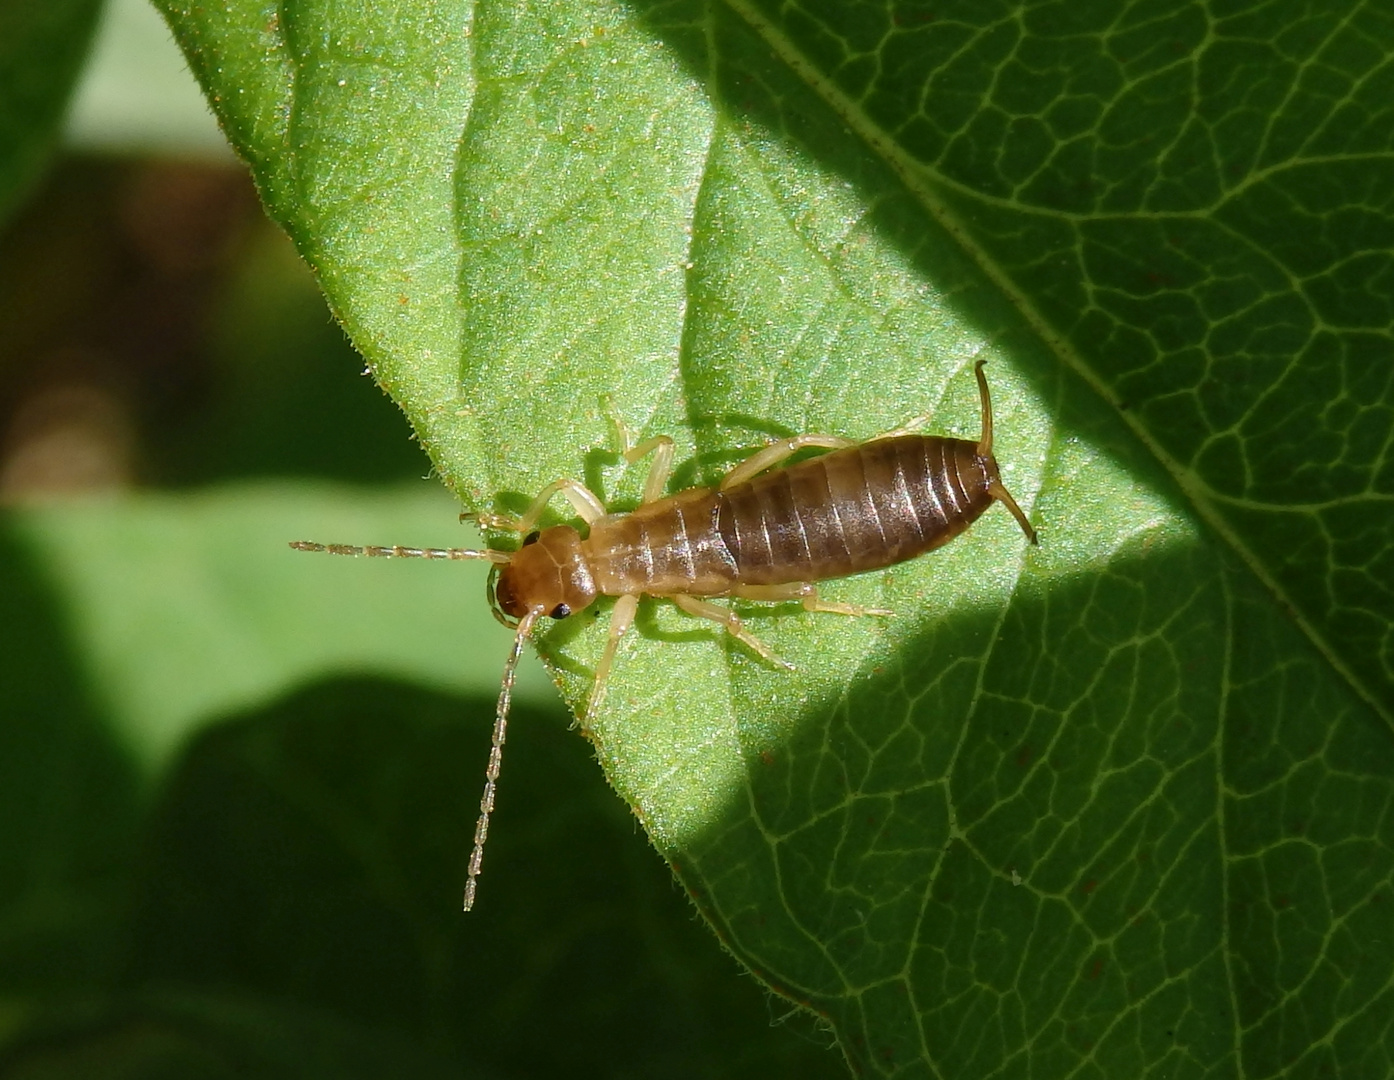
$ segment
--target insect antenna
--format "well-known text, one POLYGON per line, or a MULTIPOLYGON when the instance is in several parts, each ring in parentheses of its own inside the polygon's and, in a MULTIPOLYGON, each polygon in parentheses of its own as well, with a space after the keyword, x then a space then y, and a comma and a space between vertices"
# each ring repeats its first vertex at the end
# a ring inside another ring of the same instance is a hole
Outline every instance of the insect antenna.
POLYGON ((496 564, 504 564, 510 561, 509 553, 500 551, 454 548, 418 548, 398 546, 360 546, 340 544, 325 544, 303 541, 294 541, 288 545, 294 550, 324 553, 337 555, 394 558, 414 558, 460 560, 488 560, 496 564))
MULTIPOLYGON (((491 814, 493 810, 516 672, 523 648, 537 619, 544 614, 543 608, 533 608, 517 622, 512 648, 504 669, 498 701, 485 780, 463 896, 463 910, 469 912, 474 904, 491 814)), ((487 560, 494 564, 494 574, 512 559, 508 552, 454 548, 415 548, 399 546, 363 546, 296 541, 288 544, 294 550, 352 556, 462 560, 487 560)), ((494 600, 491 575, 491 606, 502 621, 502 614, 494 600)))
POLYGON ((516 672, 523 648, 537 619, 544 614, 543 609, 535 608, 528 611, 518 622, 512 648, 504 669, 498 701, 484 788, 480 802, 480 813, 475 830, 473 846, 469 860, 463 898, 463 911, 470 912, 475 900, 484 847, 487 840, 490 817, 494 807, 497 782, 501 767, 502 750, 506 739, 506 730, 516 672))

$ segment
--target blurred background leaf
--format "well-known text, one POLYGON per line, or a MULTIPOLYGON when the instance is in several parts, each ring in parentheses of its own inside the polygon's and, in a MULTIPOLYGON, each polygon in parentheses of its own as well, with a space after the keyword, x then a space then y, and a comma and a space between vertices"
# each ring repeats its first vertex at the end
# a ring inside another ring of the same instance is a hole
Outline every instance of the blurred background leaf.
POLYGON ((84 60, 100 8, 100 0, 9 0, 0 7, 0 222, 6 218, 33 183, 52 148, 67 103, 84 60))

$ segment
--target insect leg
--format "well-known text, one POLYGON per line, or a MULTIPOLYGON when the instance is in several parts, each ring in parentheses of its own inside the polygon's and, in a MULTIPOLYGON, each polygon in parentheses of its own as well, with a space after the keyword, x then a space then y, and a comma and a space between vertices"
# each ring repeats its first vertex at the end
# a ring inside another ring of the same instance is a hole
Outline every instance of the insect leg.
POLYGON ((461 515, 461 520, 472 519, 482 528, 505 530, 526 533, 533 530, 552 498, 559 493, 563 495, 582 519, 589 524, 606 515, 606 511, 599 498, 579 482, 566 478, 562 478, 548 485, 539 494, 521 517, 480 512, 461 515))
POLYGON ((595 678, 582 721, 582 730, 588 730, 590 722, 604 697, 604 692, 620 640, 633 623, 638 607, 639 595, 628 594, 619 597, 612 612, 607 641, 596 669, 595 678))
POLYGON ((732 595, 744 599, 768 602, 778 602, 799 600, 806 611, 858 616, 891 617, 894 613, 888 609, 874 608, 821 600, 816 584, 807 581, 776 585, 741 585, 732 590, 732 595))
POLYGON ((657 436, 635 444, 631 430, 615 409, 613 400, 607 395, 603 402, 603 406, 614 431, 620 455, 627 463, 632 464, 651 453, 655 455, 643 489, 642 503, 654 502, 662 497, 671 473, 674 450, 673 440, 667 436, 657 436))
POLYGON ((641 501, 645 504, 661 499, 671 474, 674 452, 674 442, 669 436, 655 436, 623 451, 624 459, 631 464, 650 453, 654 455, 644 486, 641 501))
POLYGON ((785 670, 794 670, 793 665, 776 656, 769 647, 746 630, 740 617, 730 608, 684 594, 675 594, 670 597, 679 609, 690 615, 721 623, 727 632, 766 661, 785 670))
POLYGON ((731 469, 720 482, 719 489, 725 490, 749 480, 760 473, 778 464, 802 449, 814 447, 832 449, 839 449, 857 445, 855 441, 841 437, 817 434, 803 434, 771 443, 731 469))

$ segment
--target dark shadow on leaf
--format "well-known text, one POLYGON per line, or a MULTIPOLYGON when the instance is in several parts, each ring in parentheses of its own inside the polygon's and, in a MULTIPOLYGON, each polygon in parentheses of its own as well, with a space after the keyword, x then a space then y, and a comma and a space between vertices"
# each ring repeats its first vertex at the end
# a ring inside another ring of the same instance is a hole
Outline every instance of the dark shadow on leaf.
MULTIPOLYGON (((841 699, 819 703, 800 717, 756 723, 738 732, 746 768, 744 789, 696 839, 668 856, 720 937, 776 990, 831 1018, 853 1062, 866 1074, 928 1065, 942 1076, 999 1075, 1015 1061, 1056 1057, 1062 1076, 1105 1052, 1131 1076, 1183 1059, 1220 1071, 1238 1043, 1268 1071, 1280 1068, 1270 1050, 1284 1024, 1300 1024, 1326 998, 1318 974, 1330 965, 1380 981, 1392 960, 1389 946, 1372 944, 1394 894, 1394 830, 1357 810, 1371 782, 1388 794, 1394 744, 1382 722, 1349 691, 1333 687, 1293 624, 1268 617, 1268 598, 1205 543, 1148 551, 1143 539, 1077 580, 1023 585, 1006 610, 946 614, 851 679, 841 699), (1316 937, 1301 962, 1284 960, 1300 932, 1282 914, 1300 903, 1316 937), (1347 953, 1341 920, 1365 927, 1360 960, 1347 953), (1338 852, 1360 852, 1358 873, 1338 852)), ((770 717, 780 674, 733 668, 740 716, 770 717)))
POLYGON ((476 911, 465 916, 459 908, 494 702, 468 703, 385 682, 345 680, 308 690, 262 712, 207 729, 193 743, 167 785, 152 822, 128 974, 130 985, 225 989, 255 1000, 284 1001, 411 1038, 448 1059, 502 1075, 613 1076, 618 1061, 635 1076, 839 1075, 839 1057, 788 1030, 769 1032, 759 990, 718 954, 621 803, 599 785, 588 748, 558 713, 516 709, 476 911))
POLYGON ((268 1080, 315 1077, 361 1080, 404 1075, 423 1080, 501 1075, 451 1061, 397 1032, 284 1000, 270 1000, 211 990, 143 990, 110 998, 91 997, 53 1003, 25 1024, 16 1038, 0 1052, 0 1074, 9 1077, 53 1076, 103 1080, 168 1077, 183 1080, 218 1080, 252 1076, 268 1080))
POLYGON ((697 618, 690 618, 677 625, 687 625, 687 629, 680 630, 664 629, 658 618, 658 605, 671 603, 667 599, 646 597, 641 600, 634 626, 635 631, 645 639, 668 644, 696 643, 716 641, 724 643, 725 632, 718 624, 697 618))

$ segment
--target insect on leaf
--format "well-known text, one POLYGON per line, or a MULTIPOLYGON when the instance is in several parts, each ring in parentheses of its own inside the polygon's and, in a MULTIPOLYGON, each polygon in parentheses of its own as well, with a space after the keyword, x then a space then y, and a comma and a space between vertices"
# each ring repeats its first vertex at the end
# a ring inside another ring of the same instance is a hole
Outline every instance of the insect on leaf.
MULTIPOLYGON (((771 986, 826 1017, 858 1072, 889 1075, 1269 1075, 1288 1069, 1355 1070, 1369 1041, 1387 1038, 1394 943, 1376 928, 1393 897, 1394 654, 1389 354, 1391 23, 1377 4, 1323 13, 1199 8, 774 5, 417 5, 388 26, 361 5, 163 5, 226 127, 383 387, 401 404, 438 473, 468 510, 517 511, 548 481, 573 475, 622 509, 635 503, 644 471, 616 462, 610 411, 638 433, 676 438, 679 487, 711 480, 771 438, 818 430, 861 440, 928 411, 938 434, 977 435, 972 357, 990 357, 1003 476, 1042 532, 1035 551, 999 507, 956 544, 900 568, 827 586, 830 599, 894 609, 890 621, 753 612, 751 628, 798 670, 780 673, 664 603, 645 603, 589 732, 609 777, 729 948, 771 986)), ((555 629, 539 642, 573 707, 584 700, 604 636, 604 608, 555 629)))

